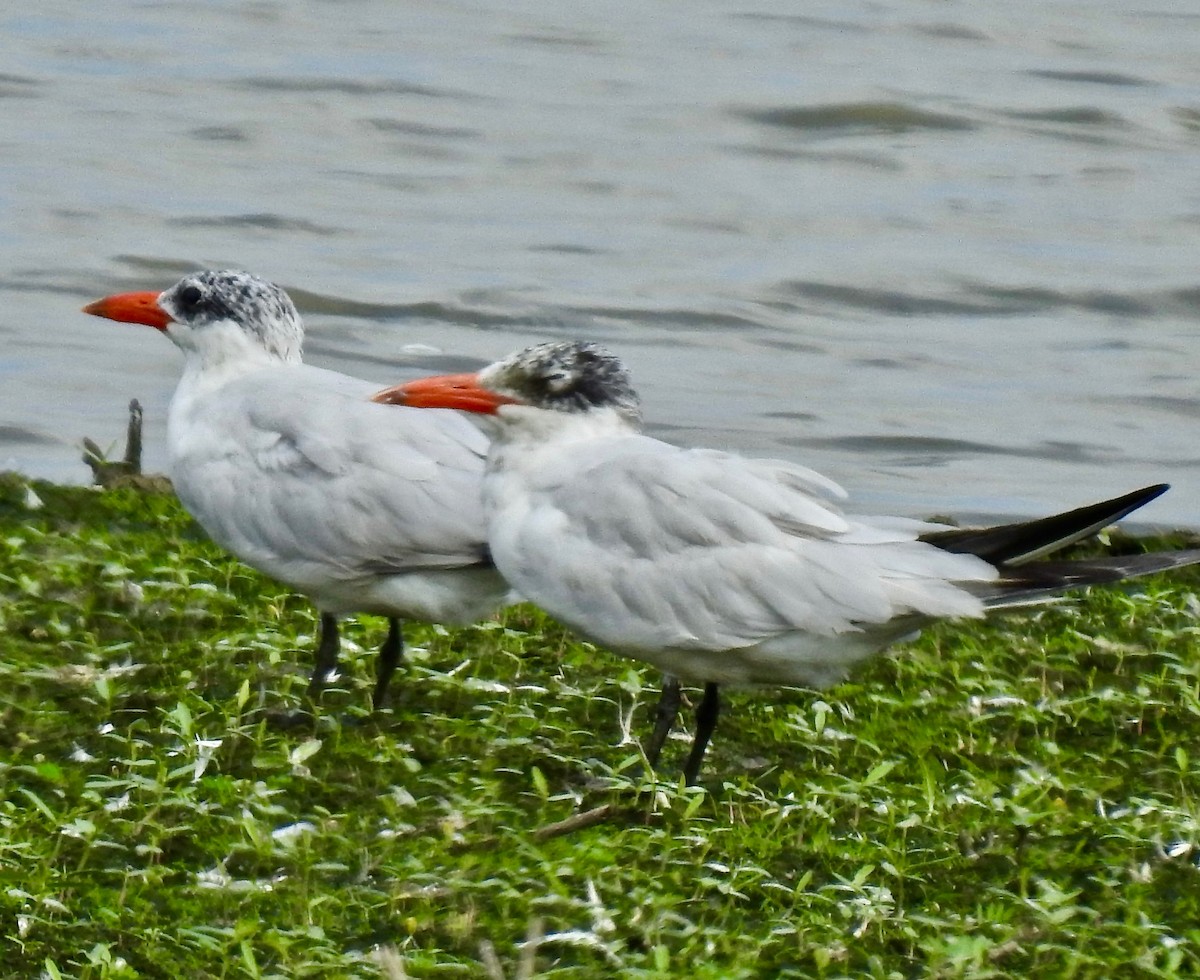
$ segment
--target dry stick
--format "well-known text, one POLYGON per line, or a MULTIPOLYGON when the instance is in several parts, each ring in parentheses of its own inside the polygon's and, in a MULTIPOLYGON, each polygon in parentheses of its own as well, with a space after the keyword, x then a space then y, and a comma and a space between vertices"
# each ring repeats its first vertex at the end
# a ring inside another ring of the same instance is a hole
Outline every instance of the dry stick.
POLYGON ((92 470, 94 483, 106 487, 112 485, 121 478, 141 475, 143 411, 138 399, 132 399, 129 405, 129 421, 127 427, 125 452, 122 461, 110 461, 103 450, 87 436, 83 440, 84 451, 83 460, 92 470))
MULTIPOLYGON (((606 804, 595 808, 579 813, 560 821, 543 826, 535 830, 532 835, 533 839, 540 842, 591 826, 616 816, 623 810, 615 804, 606 804)), ((495 846, 500 839, 492 834, 482 838, 451 841, 448 846, 453 854, 495 846)))
MULTIPOLYGON (((617 816, 626 809, 614 804, 606 804, 599 807, 579 813, 560 821, 543 826, 533 831, 532 837, 536 841, 540 842, 570 833, 602 822, 617 816)), ((500 839, 494 834, 475 839, 463 839, 452 841, 447 845, 451 853, 461 853, 495 846, 500 839)))
MULTIPOLYGON (((531 980, 535 976, 537 952, 544 937, 544 925, 541 917, 534 917, 529 921, 524 941, 518 944, 520 955, 515 974, 515 980, 531 980)), ((506 980, 506 975, 492 942, 485 938, 479 942, 480 959, 489 980, 506 980)))
POLYGON ((506 980, 505 973, 491 941, 487 939, 482 939, 479 944, 480 959, 489 980, 506 980))
POLYGON ((598 807, 575 814, 563 820, 543 826, 533 833, 534 840, 543 841, 600 823, 615 815, 618 811, 617 805, 609 803, 598 807))
POLYGON ((129 404, 130 419, 127 428, 127 441, 124 461, 128 472, 132 474, 142 474, 142 433, 143 411, 139 402, 135 397, 129 404))
POLYGON ((534 917, 529 921, 525 940, 521 947, 521 954, 517 967, 516 980, 532 980, 536 971, 536 962, 538 950, 544 937, 544 925, 541 917, 534 917))

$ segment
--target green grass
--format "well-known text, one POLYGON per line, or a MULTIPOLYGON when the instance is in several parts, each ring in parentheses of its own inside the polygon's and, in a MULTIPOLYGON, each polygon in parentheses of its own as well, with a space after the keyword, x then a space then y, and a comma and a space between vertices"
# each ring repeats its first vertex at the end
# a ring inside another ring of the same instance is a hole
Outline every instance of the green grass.
MULTIPOLYGON (((283 728, 271 717, 302 706, 316 622, 308 604, 223 555, 166 495, 32 485, 44 506, 31 510, 24 482, 11 478, 0 490, 0 975, 16 977, 652 977, 1170 976, 1200 973, 1200 662, 1196 574, 1153 579, 1028 615, 934 628, 828 692, 764 691, 731 695, 698 789, 645 778, 637 745, 657 693, 655 674, 577 641, 531 608, 515 608, 499 622, 459 631, 409 627, 410 663, 394 682, 398 703, 377 715, 366 710, 382 620, 346 624, 347 666, 309 727, 283 728), (607 820, 565 833, 537 833, 578 812, 611 803, 607 820)), ((664 753, 668 774, 677 772, 688 747, 682 728, 664 753)))

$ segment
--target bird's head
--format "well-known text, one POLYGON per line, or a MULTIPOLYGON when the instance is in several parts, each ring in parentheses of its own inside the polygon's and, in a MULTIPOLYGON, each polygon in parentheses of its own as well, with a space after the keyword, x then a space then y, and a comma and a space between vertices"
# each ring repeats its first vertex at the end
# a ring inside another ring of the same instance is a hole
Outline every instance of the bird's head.
POLYGON ((524 406, 545 411, 577 415, 610 411, 634 427, 641 423, 639 399, 625 366, 616 356, 599 345, 588 342, 563 342, 535 345, 495 363, 474 374, 448 375, 420 379, 386 389, 373 396, 375 401, 419 407, 451 408, 493 415, 505 406, 524 406))
POLYGON ((163 332, 183 350, 197 353, 204 362, 222 361, 230 357, 263 354, 286 363, 300 361, 304 330, 297 310, 284 290, 272 283, 245 272, 231 270, 193 272, 162 293, 136 292, 111 295, 84 307, 84 312, 113 320, 149 325, 163 332))

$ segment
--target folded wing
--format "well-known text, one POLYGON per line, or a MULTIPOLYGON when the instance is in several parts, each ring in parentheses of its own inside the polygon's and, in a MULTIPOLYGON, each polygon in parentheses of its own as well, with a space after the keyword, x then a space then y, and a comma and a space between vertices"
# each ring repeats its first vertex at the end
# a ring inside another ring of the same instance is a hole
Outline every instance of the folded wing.
POLYGON ((376 386, 307 366, 249 375, 220 389, 220 399, 179 424, 186 429, 171 470, 184 503, 218 542, 262 570, 301 587, 312 568, 343 577, 465 567, 488 563, 479 487, 488 441, 476 427, 457 413, 408 410, 377 405, 366 400, 376 386))
POLYGON ((919 521, 848 518, 836 504, 842 490, 815 472, 781 461, 747 459, 707 450, 682 450, 646 437, 628 436, 604 445, 564 446, 560 478, 543 478, 530 493, 527 507, 512 511, 510 527, 498 526, 492 538, 498 561, 518 590, 536 597, 548 610, 603 643, 625 650, 683 649, 718 650, 749 646, 795 630, 824 636, 863 630, 912 616, 980 616, 983 606, 968 586, 996 579, 996 569, 972 555, 952 554, 917 540, 930 526, 919 521))

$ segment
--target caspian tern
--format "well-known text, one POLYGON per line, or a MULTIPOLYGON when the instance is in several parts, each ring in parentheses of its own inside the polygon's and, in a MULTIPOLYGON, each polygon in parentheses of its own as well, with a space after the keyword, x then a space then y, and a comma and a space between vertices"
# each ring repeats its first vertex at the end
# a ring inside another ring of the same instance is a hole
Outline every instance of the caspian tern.
POLYGON ((184 368, 168 414, 169 475, 184 506, 216 542, 250 565, 313 599, 320 613, 321 633, 309 690, 316 698, 336 664, 339 648, 338 616, 363 611, 389 617, 389 632, 379 652, 374 704, 381 706, 391 676, 404 652, 400 618, 463 624, 481 619, 505 602, 509 589, 489 559, 479 489, 489 440, 461 413, 407 411, 401 416, 369 399, 379 385, 301 363, 302 321, 289 296, 277 286, 243 271, 194 272, 164 292, 115 294, 84 307, 88 314, 158 328, 184 352, 184 368))
POLYGON ((1036 561, 1050 550, 1088 535, 1165 491, 1163 484, 1045 520, 981 530, 961 530, 911 519, 845 515, 837 504, 846 492, 822 475, 792 463, 679 447, 640 434, 640 401, 620 360, 592 343, 550 343, 530 348, 473 374, 426 378, 381 391, 376 400, 414 407, 451 407, 496 417, 483 488, 490 549, 496 565, 516 590, 593 642, 653 664, 669 676, 646 755, 652 766, 679 708, 677 677, 704 686, 694 741, 683 774, 694 784, 719 711, 719 685, 779 685, 823 687, 842 679, 850 667, 937 618, 981 617, 989 610, 1045 600, 1067 589, 1200 562, 1200 550, 1065 562, 1036 561))

